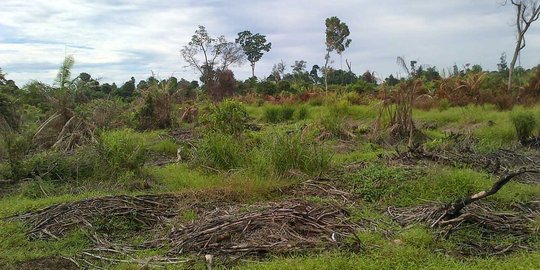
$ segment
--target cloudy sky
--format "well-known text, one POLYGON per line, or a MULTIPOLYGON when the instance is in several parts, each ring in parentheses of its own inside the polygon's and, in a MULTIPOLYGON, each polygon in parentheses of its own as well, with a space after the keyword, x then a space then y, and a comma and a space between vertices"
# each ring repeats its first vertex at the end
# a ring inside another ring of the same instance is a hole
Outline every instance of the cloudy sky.
MULTIPOLYGON (((441 1, 417 0, 382 0, 378 1, 340 0, 329 1, 313 0, 171 0, 165 1, 131 0, 1 0, 0 27, 0 68, 19 84, 35 79, 48 83, 52 82, 65 55, 70 54, 75 56, 75 73, 87 72, 105 82, 121 83, 133 76, 138 80, 148 78, 154 71, 161 79, 173 75, 191 80, 199 77, 181 60, 179 49, 188 42, 198 25, 204 25, 212 36, 225 35, 231 42, 239 31, 248 30, 266 35, 273 47, 256 66, 256 76, 265 77, 270 73, 272 65, 282 60, 290 66, 297 60, 306 60, 309 67, 324 62, 324 19, 335 15, 350 26, 352 44, 343 55, 343 66, 346 58, 351 62, 354 73, 362 73, 367 69, 375 71, 381 77, 401 72, 395 61, 397 55, 445 70, 453 65, 480 64, 486 69, 495 70, 502 51, 511 56, 515 40, 513 23, 514 15, 513 6, 501 6, 502 0, 463 0, 441 1)), ((528 31, 527 46, 521 55, 521 65, 527 68, 540 63, 540 21, 528 31)), ((250 76, 250 66, 233 67, 237 78, 244 79, 250 76)), ((340 68, 340 58, 334 55, 334 66, 340 68)))

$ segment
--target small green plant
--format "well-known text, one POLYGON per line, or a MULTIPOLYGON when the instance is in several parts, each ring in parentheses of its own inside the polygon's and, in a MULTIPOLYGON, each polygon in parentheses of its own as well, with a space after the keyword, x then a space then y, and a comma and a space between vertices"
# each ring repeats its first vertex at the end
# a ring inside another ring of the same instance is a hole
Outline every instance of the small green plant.
POLYGON ((411 172, 400 168, 393 168, 381 165, 372 165, 359 172, 359 173, 353 176, 353 181, 360 184, 356 190, 367 202, 377 202, 387 195, 397 191, 403 183, 405 181, 411 176, 411 172))
POLYGON ((290 106, 267 106, 264 108, 263 115, 263 119, 267 122, 272 123, 276 123, 288 121, 292 120, 294 116, 295 112, 295 108, 290 106))
POLYGON ((515 128, 517 135, 518 139, 522 142, 526 141, 528 139, 532 136, 533 136, 533 133, 537 126, 537 122, 532 113, 523 112, 515 114, 511 118, 511 120, 515 128))
POLYGON ((210 117, 211 122, 215 130, 217 130, 227 134, 233 134, 237 135, 242 133, 248 120, 248 114, 243 104, 237 101, 230 99, 226 99, 220 104, 214 107, 210 117))
POLYGON ((245 158, 245 149, 242 143, 237 140, 231 135, 219 133, 211 133, 206 135, 199 144, 196 150, 195 157, 197 162, 209 168, 220 170, 227 170, 240 168, 244 162, 245 158))
POLYGON ((98 142, 98 147, 100 154, 106 161, 112 169, 137 171, 141 169, 146 160, 146 140, 142 133, 138 133, 130 129, 120 129, 122 130, 105 131, 100 134, 98 142))
POLYGON ((303 139, 300 133, 292 134, 274 134, 268 137, 263 144, 263 154, 272 172, 277 175, 284 176, 288 173, 294 170, 298 170, 310 175, 316 175, 325 171, 330 167, 331 161, 331 156, 325 148, 318 144, 306 139, 303 139))
POLYGON ((308 118, 309 114, 309 112, 307 106, 300 106, 299 109, 295 111, 295 116, 294 116, 296 120, 304 120, 308 118))

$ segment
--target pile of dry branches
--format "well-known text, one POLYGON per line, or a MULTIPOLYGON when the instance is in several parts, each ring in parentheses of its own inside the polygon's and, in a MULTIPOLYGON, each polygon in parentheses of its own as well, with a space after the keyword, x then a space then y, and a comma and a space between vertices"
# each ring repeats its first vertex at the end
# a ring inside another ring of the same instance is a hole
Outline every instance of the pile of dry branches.
POLYGON ((8 218, 7 221, 21 221, 32 226, 28 234, 30 239, 49 238, 58 238, 75 228, 94 228, 97 220, 105 218, 109 219, 117 217, 123 218, 128 218, 137 222, 144 226, 150 227, 176 215, 177 208, 174 206, 177 204, 179 197, 172 195, 159 195, 129 196, 122 195, 120 196, 109 196, 105 197, 88 199, 75 202, 57 204, 36 212, 31 212, 8 218))
POLYGON ((171 254, 192 253, 220 255, 240 254, 261 255, 271 252, 287 252, 310 249, 323 248, 342 244, 341 240, 353 235, 359 226, 351 222, 347 211, 339 207, 327 205, 321 206, 299 200, 293 200, 254 206, 250 211, 244 212, 238 207, 228 214, 217 210, 193 223, 187 224, 173 231, 170 236, 171 254))
MULTIPOLYGON (((528 167, 540 167, 540 157, 539 153, 533 153, 529 155, 506 149, 501 149, 487 154, 479 153, 469 148, 460 149, 459 151, 427 151, 420 147, 413 147, 404 152, 398 153, 391 161, 396 161, 407 164, 414 164, 420 161, 434 162, 452 166, 469 166, 473 168, 480 169, 499 176, 503 175, 509 171, 517 168, 528 167)), ((528 174, 518 175, 516 179, 521 182, 539 183, 540 178, 528 174)))
POLYGON ((452 232, 456 232, 463 228, 475 228, 481 232, 487 238, 481 243, 472 239, 466 239, 466 241, 459 241, 459 246, 458 251, 463 255, 496 255, 511 252, 518 250, 528 250, 532 248, 527 242, 531 239, 531 235, 537 235, 540 231, 540 227, 533 225, 535 220, 540 219, 540 201, 536 200, 526 204, 515 204, 513 211, 497 212, 491 204, 483 203, 475 203, 468 205, 465 211, 461 215, 456 218, 447 220, 443 219, 446 213, 444 204, 434 203, 412 207, 399 208, 391 207, 387 208, 387 213, 395 221, 404 226, 419 223, 425 224, 438 229, 438 233, 444 238, 448 238, 452 232), (511 243, 506 244, 496 243, 492 243, 489 239, 495 235, 512 235, 515 240, 511 243))

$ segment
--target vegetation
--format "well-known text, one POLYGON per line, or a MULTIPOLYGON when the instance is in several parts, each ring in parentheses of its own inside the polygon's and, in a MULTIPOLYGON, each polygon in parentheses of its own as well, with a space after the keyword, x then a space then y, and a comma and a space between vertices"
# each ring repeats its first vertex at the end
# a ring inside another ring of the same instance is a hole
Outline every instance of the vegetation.
POLYGON ((348 26, 336 17, 326 19, 326 62, 322 68, 315 64, 310 71, 305 60, 294 60, 292 67, 281 61, 265 79, 255 78, 255 65, 272 47, 264 35, 242 31, 234 44, 221 35, 213 39, 202 25, 180 52, 187 64, 200 73, 200 82, 174 78, 159 79, 154 76, 138 81, 132 77, 120 86, 102 83, 87 73, 72 76, 75 58, 67 56, 53 85, 33 81, 20 87, 0 72, 0 269, 34 269, 48 263, 54 265, 78 263, 82 267, 111 269, 204 268, 206 264, 224 268, 263 269, 291 268, 296 269, 435 269, 536 269, 540 267, 539 209, 540 137, 540 67, 512 71, 521 74, 507 89, 508 69, 504 55, 497 71, 484 71, 480 65, 455 67, 447 74, 435 68, 398 57, 398 65, 406 72, 406 78, 377 78, 374 70, 356 74, 350 70, 334 70, 330 65, 330 53, 342 54, 351 43, 348 26), (243 82, 236 79, 230 68, 246 59, 250 62, 253 77, 243 82), (215 255, 213 262, 201 260, 201 255, 215 255), (245 255, 249 260, 236 260, 245 255))

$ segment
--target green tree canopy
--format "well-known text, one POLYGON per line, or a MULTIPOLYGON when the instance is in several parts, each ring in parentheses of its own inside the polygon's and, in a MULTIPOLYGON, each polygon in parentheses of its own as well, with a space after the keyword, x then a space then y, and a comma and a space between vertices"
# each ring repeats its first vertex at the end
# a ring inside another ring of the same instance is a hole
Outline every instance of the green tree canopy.
POLYGON ((267 44, 266 36, 262 35, 258 33, 253 35, 250 31, 244 31, 239 33, 238 34, 238 38, 236 39, 236 43, 240 44, 243 50, 247 57, 247 58, 251 65, 252 71, 252 77, 255 77, 254 71, 256 62, 257 62, 261 59, 265 52, 269 52, 272 44, 269 41, 267 44))

